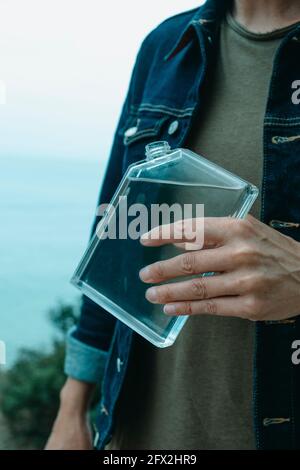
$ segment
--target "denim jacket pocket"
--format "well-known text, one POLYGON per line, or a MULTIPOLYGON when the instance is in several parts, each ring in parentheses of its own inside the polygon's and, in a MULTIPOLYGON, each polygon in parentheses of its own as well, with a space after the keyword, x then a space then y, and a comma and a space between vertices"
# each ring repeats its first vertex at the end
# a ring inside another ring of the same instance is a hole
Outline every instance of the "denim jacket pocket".
POLYGON ((165 114, 155 115, 140 114, 131 115, 127 120, 122 130, 123 142, 125 149, 125 153, 123 161, 123 174, 128 167, 128 166, 144 159, 145 157, 145 146, 154 141, 167 139, 168 122, 171 118, 165 114))
POLYGON ((123 144, 127 147, 136 142, 143 140, 152 140, 152 138, 159 138, 162 128, 164 124, 169 118, 168 116, 153 117, 137 115, 138 116, 131 116, 126 123, 125 127, 123 129, 123 144))

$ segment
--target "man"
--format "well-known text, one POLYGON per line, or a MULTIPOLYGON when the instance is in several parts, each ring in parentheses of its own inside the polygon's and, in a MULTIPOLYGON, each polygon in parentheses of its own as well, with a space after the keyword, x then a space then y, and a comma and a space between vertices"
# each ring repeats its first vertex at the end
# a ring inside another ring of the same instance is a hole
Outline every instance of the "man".
MULTIPOLYGON (((142 282, 155 284, 145 295, 150 302, 162 304, 166 314, 191 316, 173 347, 162 350, 156 349, 85 298, 79 325, 69 336, 66 372, 69 377, 61 393, 61 405, 47 449, 85 449, 93 447, 87 421, 87 410, 96 382, 102 381, 102 398, 97 420, 96 447, 114 449, 300 449, 300 370, 292 360, 293 349, 300 338, 300 255, 300 106, 294 98, 300 76, 300 3, 296 0, 248 0, 224 1, 208 0, 203 7, 180 14, 165 21, 146 38, 139 53, 115 138, 100 201, 109 202, 127 166, 141 158, 145 144, 155 140, 168 140, 173 148, 181 146, 190 148, 257 185, 262 193, 248 220, 207 219, 205 223, 205 244, 209 246, 145 268, 140 274, 142 282), (217 276, 155 287, 158 282, 209 271, 219 272, 217 276)), ((154 243, 174 243, 172 237, 154 243)))

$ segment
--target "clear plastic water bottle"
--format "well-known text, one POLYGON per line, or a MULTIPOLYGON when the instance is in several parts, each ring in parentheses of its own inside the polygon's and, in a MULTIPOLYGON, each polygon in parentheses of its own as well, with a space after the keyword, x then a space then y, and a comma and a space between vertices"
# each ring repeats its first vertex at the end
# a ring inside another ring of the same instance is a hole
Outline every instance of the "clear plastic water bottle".
POLYGON ((244 218, 258 195, 258 188, 187 149, 179 149, 171 150, 168 142, 155 142, 146 146, 146 159, 130 166, 123 178, 112 200, 106 209, 86 252, 72 278, 72 283, 76 286, 88 297, 142 336, 158 347, 166 347, 172 345, 187 320, 188 316, 171 317, 163 314, 163 306, 149 303, 144 296, 148 286, 139 279, 139 271, 144 267, 157 261, 167 259, 182 253, 182 249, 176 245, 165 245, 158 247, 144 247, 140 242, 141 234, 165 222, 163 215, 168 213, 170 223, 180 219, 197 217, 199 206, 204 205, 204 217, 229 217, 244 218), (176 207, 177 213, 167 210, 176 207), (188 217, 185 210, 188 206, 188 217))

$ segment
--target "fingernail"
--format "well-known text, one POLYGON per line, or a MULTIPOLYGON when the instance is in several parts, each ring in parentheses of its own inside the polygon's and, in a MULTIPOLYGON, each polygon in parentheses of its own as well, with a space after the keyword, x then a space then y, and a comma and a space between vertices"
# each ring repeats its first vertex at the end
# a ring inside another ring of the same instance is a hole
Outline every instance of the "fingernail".
POLYGON ((146 268, 141 269, 139 273, 139 276, 142 281, 149 281, 150 279, 150 271, 149 267, 144 267, 146 268))
POLYGON ((173 315, 176 314, 176 307, 174 305, 168 304, 166 305, 165 305, 163 310, 165 314, 169 315, 173 315))
POLYGON ((145 245, 151 242, 151 238, 149 237, 149 233, 146 233, 142 235, 140 239, 140 242, 144 245, 145 245))
POLYGON ((154 287, 151 288, 146 291, 146 296, 147 300, 149 300, 151 302, 155 302, 157 299, 157 289, 154 287))

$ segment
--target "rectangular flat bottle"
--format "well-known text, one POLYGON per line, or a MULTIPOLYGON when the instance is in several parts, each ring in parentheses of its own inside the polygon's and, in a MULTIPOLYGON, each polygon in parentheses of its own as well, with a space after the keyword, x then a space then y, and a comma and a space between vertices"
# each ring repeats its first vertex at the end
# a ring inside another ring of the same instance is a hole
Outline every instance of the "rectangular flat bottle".
MULTIPOLYGON (((146 147, 146 159, 129 167, 121 182, 90 243, 72 278, 71 282, 85 295, 156 346, 161 347, 171 346, 174 342, 188 318, 187 316, 171 317, 164 314, 162 305, 153 305, 146 300, 145 292, 149 285, 144 284, 139 277, 140 269, 159 260, 164 260, 182 253, 182 249, 172 245, 166 245, 159 247, 145 247, 141 245, 138 232, 130 224, 136 229, 138 224, 128 212, 124 223, 124 204, 127 209, 142 206, 146 214, 151 215, 151 208, 163 205, 170 208, 175 204, 183 209, 187 205, 193 208, 193 218, 195 205, 204 204, 204 217, 231 217, 242 218, 247 215, 258 194, 258 188, 187 149, 179 149, 171 150, 167 142, 156 142, 146 147)), ((150 220, 148 229, 153 227, 150 220)))

